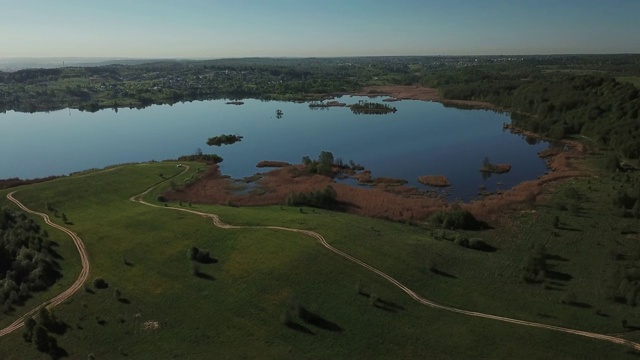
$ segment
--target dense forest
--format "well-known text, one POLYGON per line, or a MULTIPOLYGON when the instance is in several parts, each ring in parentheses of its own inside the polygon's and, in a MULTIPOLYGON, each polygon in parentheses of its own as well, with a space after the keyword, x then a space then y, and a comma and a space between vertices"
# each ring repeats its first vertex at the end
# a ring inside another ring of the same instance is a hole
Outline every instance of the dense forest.
POLYGON ((47 232, 23 213, 16 212, 3 207, 0 211, 0 311, 6 313, 12 310, 14 306, 20 304, 29 297, 32 292, 43 290, 52 285, 60 276, 53 242, 49 240, 47 232))

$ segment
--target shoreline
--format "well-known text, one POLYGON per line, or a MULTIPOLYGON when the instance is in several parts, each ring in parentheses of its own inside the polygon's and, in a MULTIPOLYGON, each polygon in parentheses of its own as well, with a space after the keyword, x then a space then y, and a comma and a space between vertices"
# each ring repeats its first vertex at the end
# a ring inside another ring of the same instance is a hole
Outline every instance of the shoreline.
POLYGON ((384 101, 416 100, 438 102, 447 105, 470 109, 474 109, 498 111, 506 111, 506 110, 494 104, 487 102, 467 100, 460 100, 444 99, 439 93, 439 89, 425 87, 418 85, 384 85, 380 86, 372 86, 364 87, 361 91, 350 94, 356 96, 365 96, 369 97, 384 96, 389 96, 394 100, 386 100, 384 101))

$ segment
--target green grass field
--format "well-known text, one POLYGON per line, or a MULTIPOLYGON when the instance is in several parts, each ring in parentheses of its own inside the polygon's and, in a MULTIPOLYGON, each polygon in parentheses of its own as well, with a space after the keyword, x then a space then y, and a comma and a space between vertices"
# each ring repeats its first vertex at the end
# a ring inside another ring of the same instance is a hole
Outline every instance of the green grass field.
MULTIPOLYGON (((102 276, 109 284, 109 289, 97 290, 90 284, 53 312, 70 327, 57 341, 71 359, 86 359, 90 353, 97 359, 319 358, 324 359, 359 358, 530 358, 633 358, 638 355, 624 347, 571 335, 464 316, 422 306, 382 278, 330 252, 310 238, 300 234, 264 229, 218 229, 208 218, 165 208, 152 208, 127 200, 153 185, 183 170, 174 163, 154 163, 125 166, 83 177, 72 176, 25 187, 14 196, 33 210, 45 212, 45 201, 64 212, 88 248, 91 264, 90 280, 102 276), (279 320, 293 297, 324 320, 316 325, 297 320, 297 329, 288 328, 279 320), (201 277, 194 276, 186 251, 193 246, 209 250, 218 263, 200 265, 201 277), (368 298, 357 294, 357 284, 368 293, 374 293, 384 301, 373 307, 368 298), (121 291, 120 300, 115 297, 115 288, 121 291)), ((327 211, 276 206, 253 208, 193 205, 195 210, 219 214, 224 222, 240 225, 277 225, 317 231, 332 245, 388 273, 418 293, 445 305, 603 333, 629 332, 620 324, 624 318, 629 325, 640 325, 636 307, 609 302, 602 294, 606 273, 620 264, 608 251, 615 246, 620 253, 634 251, 621 232, 640 225, 637 219, 621 219, 609 201, 612 188, 626 185, 622 176, 601 175, 598 179, 580 180, 560 185, 554 192, 571 185, 586 197, 580 211, 574 214, 546 205, 512 212, 512 221, 488 231, 471 234, 498 248, 492 254, 459 247, 450 241, 434 239, 428 229, 327 211), (554 260, 547 261, 562 279, 548 279, 542 284, 524 284, 520 278, 520 265, 534 242, 544 241, 554 260), (559 298, 568 291, 574 292, 583 307, 560 305, 559 298), (429 272, 427 264, 435 262, 445 276, 429 272), (553 229, 552 217, 560 216, 562 229, 553 229)), ((79 271, 78 257, 69 238, 50 230, 62 256, 64 278, 46 293, 37 294, 27 305, 29 309, 58 293, 74 280, 79 271)), ((0 359, 48 359, 16 332, 0 339, 0 359)), ((151 203, 169 183, 165 182, 145 198, 151 203)), ((4 198, 8 191, 1 191, 0 205, 16 207, 4 198)), ((0 327, 11 323, 11 316, 0 316, 0 327)), ((548 205, 562 196, 550 194, 548 205)), ((175 178, 176 183, 192 174, 186 173, 175 178)), ((632 330, 626 338, 640 340, 632 330)), ((192 164, 190 173, 203 165, 192 164)))

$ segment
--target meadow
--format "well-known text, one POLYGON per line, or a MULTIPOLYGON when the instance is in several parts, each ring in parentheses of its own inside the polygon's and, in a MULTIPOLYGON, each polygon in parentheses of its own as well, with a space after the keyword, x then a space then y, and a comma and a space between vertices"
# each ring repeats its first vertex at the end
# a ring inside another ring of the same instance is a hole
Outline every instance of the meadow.
MULTIPOLYGON (((606 299, 609 272, 632 261, 635 243, 629 239, 640 226, 638 219, 622 218, 610 199, 613 191, 637 182, 637 174, 626 175, 597 169, 598 157, 590 165, 594 176, 553 185, 541 205, 513 210, 509 219, 481 232, 459 232, 459 236, 479 238, 496 249, 490 253, 458 246, 454 240, 456 233, 310 208, 280 206, 238 207, 158 202, 156 196, 170 187, 169 179, 179 183, 203 165, 191 162, 187 172, 172 162, 127 165, 86 176, 75 175, 21 188, 14 196, 32 210, 47 212, 45 202, 65 213, 72 229, 84 240, 91 262, 90 280, 83 290, 52 311, 68 326, 64 334, 57 336, 58 344, 69 358, 197 359, 220 358, 518 358, 633 358, 639 354, 623 346, 557 332, 465 316, 423 306, 377 275, 326 250, 312 238, 302 234, 266 229, 220 229, 208 218, 171 209, 180 208, 218 214, 225 223, 250 226, 273 225, 312 230, 322 234, 331 245, 387 273, 421 295, 442 304, 487 313, 608 334, 620 334, 629 340, 640 341, 637 330, 640 320, 635 307, 606 299), (522 263, 540 241, 546 245, 547 276, 538 284, 522 281, 522 263), (208 250, 215 261, 196 265, 187 257, 190 247, 208 250), (565 188, 574 188, 581 196, 579 209, 565 210, 558 203, 567 202, 565 188), (288 327, 282 320, 288 309, 302 307, 315 316, 310 320, 293 316, 288 327), (143 199, 161 208, 150 207, 128 200, 158 183, 143 199), (109 283, 107 289, 97 289, 91 282, 98 277, 109 283), (573 305, 561 302, 566 293, 573 294, 573 305)), ((79 261, 70 239, 51 229, 49 234, 59 245, 64 278, 47 292, 36 294, 19 312, 46 301, 74 281, 79 271, 79 261)), ((50 358, 22 339, 20 330, 0 339, 0 355, 3 359, 50 358)), ((0 205, 15 208, 4 196, 10 191, 2 190, 0 205)), ((1 315, 0 326, 10 324, 12 316, 1 315)))

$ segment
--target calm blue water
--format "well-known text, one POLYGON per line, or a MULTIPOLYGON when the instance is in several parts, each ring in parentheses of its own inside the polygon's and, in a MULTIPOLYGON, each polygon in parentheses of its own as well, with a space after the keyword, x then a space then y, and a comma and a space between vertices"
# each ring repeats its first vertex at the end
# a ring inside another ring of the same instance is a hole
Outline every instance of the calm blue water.
MULTIPOLYGON (((314 158, 324 149, 347 162, 351 159, 371 170, 373 175, 408 179, 411 185, 425 189, 429 188, 416 182, 419 175, 446 175, 452 184, 451 197, 467 199, 476 195, 480 185, 485 184, 489 190, 495 189, 497 181, 506 189, 524 180, 535 178, 547 171, 543 161, 536 153, 546 147, 545 143, 530 145, 521 137, 502 130, 502 124, 510 121, 507 115, 481 110, 463 110, 445 107, 437 102, 407 101, 391 103, 398 109, 397 113, 384 115, 355 115, 347 108, 331 108, 327 110, 311 110, 307 104, 246 100, 243 106, 226 105, 224 100, 216 100, 149 107, 141 110, 134 109, 106 110, 92 113, 69 110, 32 114, 9 112, 0 116, 0 178, 16 177, 31 178, 62 174, 121 163, 169 159, 194 152, 199 147, 206 153, 217 153, 225 159, 221 167, 222 172, 233 177, 243 177, 259 171, 254 165, 261 160, 277 160, 298 163, 305 154, 314 158), (511 173, 492 176, 484 181, 479 170, 485 156, 495 163, 507 162, 513 165, 511 173), (224 133, 244 135, 243 141, 230 146, 210 147, 206 145, 207 138, 224 133), (280 120, 275 117, 276 109, 281 109, 285 114, 280 120)), ((353 104, 363 97, 342 97, 340 101, 353 104)))

